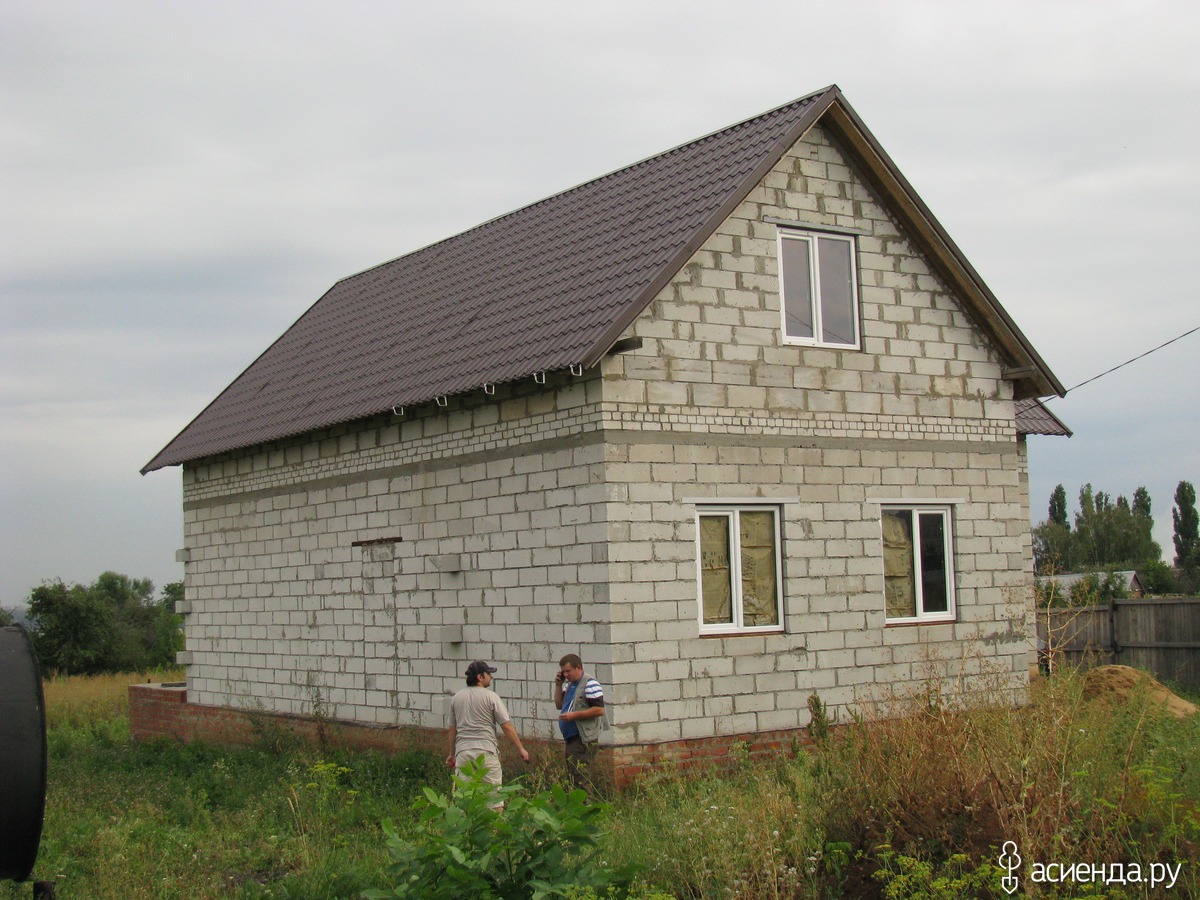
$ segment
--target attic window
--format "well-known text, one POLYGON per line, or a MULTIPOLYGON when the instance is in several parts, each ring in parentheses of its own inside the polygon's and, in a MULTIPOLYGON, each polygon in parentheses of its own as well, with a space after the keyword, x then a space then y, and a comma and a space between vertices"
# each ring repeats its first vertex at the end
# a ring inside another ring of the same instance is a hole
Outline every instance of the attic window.
POLYGON ((856 247, 853 236, 779 228, 778 232, 781 306, 785 343, 858 349, 860 345, 859 333, 856 247))

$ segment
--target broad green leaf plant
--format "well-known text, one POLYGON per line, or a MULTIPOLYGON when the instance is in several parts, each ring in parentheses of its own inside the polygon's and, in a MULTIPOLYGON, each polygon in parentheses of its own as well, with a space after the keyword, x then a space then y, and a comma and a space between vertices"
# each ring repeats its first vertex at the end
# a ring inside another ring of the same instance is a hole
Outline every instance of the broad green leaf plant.
POLYGON ((530 900, 577 895, 580 888, 600 892, 627 887, 634 874, 628 868, 614 869, 598 858, 600 825, 609 808, 605 804, 588 802, 584 790, 567 791, 559 786, 531 795, 517 782, 497 787, 484 783, 485 767, 480 759, 464 765, 449 796, 427 787, 413 805, 418 817, 413 835, 402 836, 390 820, 382 824, 393 863, 386 869, 393 887, 363 892, 368 899, 417 898, 424 900, 461 900, 464 896, 486 900, 530 900))

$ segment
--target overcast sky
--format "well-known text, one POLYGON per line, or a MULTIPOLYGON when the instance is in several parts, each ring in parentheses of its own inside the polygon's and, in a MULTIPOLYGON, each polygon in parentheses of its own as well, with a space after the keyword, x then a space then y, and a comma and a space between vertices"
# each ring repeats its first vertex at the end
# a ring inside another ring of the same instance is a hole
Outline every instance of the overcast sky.
MULTIPOLYGON (((336 280, 835 82, 1067 388, 1200 324, 1200 6, 1182 2, 648 2, 155 2, 10 0, 0 5, 0 605, 16 605, 43 579, 89 582, 107 568, 163 583, 183 577, 173 553, 183 543, 179 468, 141 475, 138 470, 336 280)), ((1171 559, 1171 509, 1178 480, 1200 481, 1200 333, 1049 404, 1076 436, 1031 439, 1032 512, 1042 520, 1051 488, 1063 482, 1072 503, 1085 480, 1115 496, 1148 487, 1164 556, 1171 559)))

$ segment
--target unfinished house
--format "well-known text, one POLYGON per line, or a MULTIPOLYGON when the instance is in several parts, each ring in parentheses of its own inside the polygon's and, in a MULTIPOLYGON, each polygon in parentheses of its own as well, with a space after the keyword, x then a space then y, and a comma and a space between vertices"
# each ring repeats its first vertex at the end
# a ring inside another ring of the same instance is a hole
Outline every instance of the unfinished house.
POLYGON ((1031 662, 1031 573, 1025 434, 1066 432, 1037 400, 1064 389, 835 86, 827 88, 336 283, 145 467, 183 466, 187 683, 168 694, 138 691, 141 734, 208 735, 248 712, 340 724, 368 735, 437 734, 469 660, 490 659, 521 734, 553 740, 552 679, 562 654, 577 651, 606 688, 610 714, 603 758, 619 780, 654 760, 719 753, 735 739, 757 749, 803 736, 810 694, 836 712, 922 682, 934 668, 963 688, 988 679, 1019 695, 1031 662))

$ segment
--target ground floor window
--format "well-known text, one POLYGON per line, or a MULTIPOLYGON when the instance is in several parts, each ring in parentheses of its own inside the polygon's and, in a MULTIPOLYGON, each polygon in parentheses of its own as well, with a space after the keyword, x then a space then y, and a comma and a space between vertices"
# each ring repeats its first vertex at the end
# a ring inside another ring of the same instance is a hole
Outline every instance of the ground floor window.
POLYGON ((782 628, 782 590, 778 509, 773 507, 751 506, 703 506, 698 509, 698 585, 700 597, 700 630, 702 634, 715 633, 777 631, 782 628))
POLYGON ((881 509, 886 617, 889 623, 900 622, 944 621, 954 620, 954 581, 952 547, 952 519, 951 508, 931 505, 889 506, 881 509))

